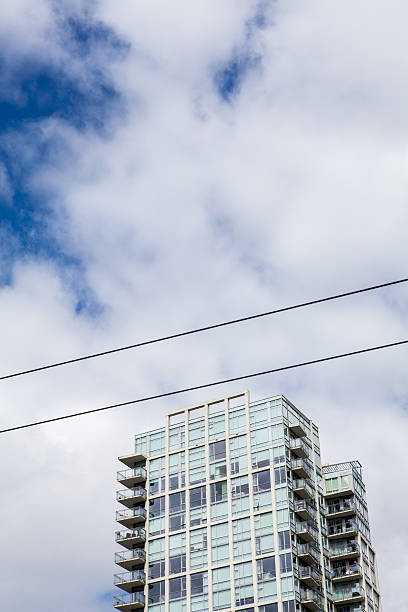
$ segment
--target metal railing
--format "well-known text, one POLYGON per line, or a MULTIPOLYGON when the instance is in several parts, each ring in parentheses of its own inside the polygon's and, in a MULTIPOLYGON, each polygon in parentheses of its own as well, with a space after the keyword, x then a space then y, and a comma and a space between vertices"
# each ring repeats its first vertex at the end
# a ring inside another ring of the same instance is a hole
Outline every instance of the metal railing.
POLYGON ((117 480, 119 481, 135 477, 136 478, 140 477, 141 479, 146 480, 147 478, 147 473, 145 468, 141 467, 137 467, 129 469, 123 470, 117 472, 117 480))
POLYGON ((114 557, 115 563, 126 561, 134 559, 138 559, 145 560, 146 556, 145 550, 141 549, 131 549, 133 550, 128 550, 124 551, 116 552, 114 557))
POLYGON ((114 575, 114 584, 117 585, 130 582, 140 582, 144 584, 146 580, 145 572, 141 570, 132 570, 134 571, 120 573, 114 575))
POLYGON ((147 495, 147 490, 142 487, 135 487, 129 489, 129 488, 118 491, 116 497, 117 501, 120 501, 124 499, 128 499, 136 497, 141 497, 142 499, 146 499, 147 495))
POLYGON ((145 529, 139 529, 123 530, 115 532, 115 541, 117 541, 129 538, 137 538, 142 540, 145 541, 146 537, 146 533, 145 529))
POLYGON ((118 510, 116 513, 116 520, 118 521, 126 519, 137 518, 141 518, 145 519, 146 517, 146 512, 145 508, 140 507, 136 507, 134 508, 123 510, 118 510))
POLYGON ((128 604, 137 603, 144 606, 145 602, 145 598, 144 593, 140 592, 136 592, 123 595, 114 597, 114 606, 124 605, 128 604))

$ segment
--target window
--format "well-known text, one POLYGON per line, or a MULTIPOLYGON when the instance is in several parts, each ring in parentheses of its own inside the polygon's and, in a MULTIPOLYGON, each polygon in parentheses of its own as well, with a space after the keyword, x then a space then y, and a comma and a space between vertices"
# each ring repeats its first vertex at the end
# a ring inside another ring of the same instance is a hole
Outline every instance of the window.
POLYGON ((174 493, 169 495, 169 525, 170 531, 176 531, 185 528, 185 491, 180 491, 182 492, 174 493))
POLYGON ((283 531, 278 533, 279 543, 279 549, 282 550, 291 548, 291 544, 290 531, 286 530, 288 531, 283 531))
POLYGON ((164 577, 165 575, 165 560, 163 559, 164 560, 153 561, 149 562, 149 570, 148 575, 151 580, 164 577))
POLYGON ((210 462, 217 461, 221 459, 225 459, 226 455, 226 444, 225 439, 221 441, 215 442, 210 444, 209 447, 210 462))
POLYGON ((275 481, 275 485, 286 483, 287 479, 286 474, 286 468, 284 467, 279 467, 274 469, 275 481))
POLYGON ((189 422, 189 444, 191 445, 196 444, 204 440, 205 436, 205 421, 203 417, 199 419, 193 420, 189 422))
POLYGON ((169 456, 169 489, 172 490, 184 487, 185 485, 185 453, 183 450, 182 452, 173 454, 169 456))
MULTIPOLYGON (((276 603, 271 603, 273 604, 269 604, 262 606, 259 607, 259 611, 262 612, 278 612, 278 604, 276 603)), ((285 605, 285 604, 286 603, 282 604, 285 605)), ((284 610, 286 610, 285 607, 284 610)))
POLYGON ((226 567, 219 568, 212 570, 213 600, 213 606, 214 610, 219 610, 229 608, 231 604, 230 583, 230 569, 229 566, 226 567))
POLYGON ((280 554, 280 568, 281 574, 288 573, 292 572, 292 557, 291 553, 280 554))
POLYGON ((289 601, 283 602, 283 612, 296 612, 295 603, 294 599, 289 601))
POLYGON ((189 476, 190 480, 190 484, 197 484, 206 480, 206 467, 205 463, 206 459, 206 454, 205 447, 203 446, 198 448, 192 449, 189 452, 189 466, 190 472, 189 476))
POLYGON ((169 574, 176 574, 184 572, 186 568, 186 534, 184 531, 183 533, 171 536, 170 535, 169 542, 169 549, 170 553, 169 562, 169 574))
POLYGON ((273 557, 267 557, 257 561, 258 594, 259 601, 260 600, 270 599, 276 595, 277 589, 275 577, 276 577, 275 558, 273 557))
POLYGON ((333 492, 338 490, 338 479, 337 477, 333 477, 331 478, 326 478, 325 481, 326 492, 329 493, 333 492))
POLYGON ((283 509, 277 510, 277 523, 278 529, 282 528, 289 527, 289 511, 288 507, 283 509))
POLYGON ((190 508, 200 507, 206 505, 206 486, 203 486, 195 488, 189 490, 190 498, 190 508))
POLYGON ((273 520, 272 511, 262 514, 254 516, 255 522, 255 534, 256 552, 258 555, 268 553, 274 551, 273 520))
POLYGON ((149 604, 160 603, 165 600, 165 581, 161 581, 149 584, 148 591, 148 596, 149 604))
POLYGON ((237 433, 246 429, 246 414, 245 407, 237 409, 233 409, 229 411, 229 433, 232 434, 237 433))
POLYGON ((192 611, 201 610, 208 610, 208 574, 205 570, 205 572, 195 573, 190 576, 191 603, 191 607, 192 611))
POLYGON ((229 557, 229 542, 228 523, 220 523, 222 524, 215 525, 211 527, 211 537, 212 555, 212 559, 213 563, 220 563, 228 561, 229 557))
POLYGON ((210 493, 211 503, 221 501, 227 498, 227 480, 221 481, 210 485, 210 493))
POLYGON ((185 445, 185 427, 184 422, 183 424, 175 426, 170 427, 169 432, 169 450, 177 450, 185 445))
POLYGON ((242 435, 230 439, 230 458, 231 474, 236 474, 243 471, 246 471, 248 467, 247 446, 247 435, 242 435))
POLYGON ((240 606, 254 603, 253 579, 252 562, 247 562, 245 563, 241 563, 234 566, 235 603, 236 606, 240 606))
POLYGON ((169 579, 169 599, 171 600, 181 598, 186 596, 186 576, 181 577, 169 579))
POLYGON ((162 497, 158 497, 150 500, 149 503, 149 517, 151 518, 160 516, 164 515, 165 511, 165 498, 163 495, 162 497))
POLYGON ((207 565, 207 528, 197 529, 190 532, 190 567, 192 570, 200 568, 207 565))
POLYGON ((165 488, 165 474, 166 474, 165 457, 150 460, 149 467, 150 495, 153 495, 160 492, 164 492, 165 488))
POLYGON ((141 454, 145 456, 147 456, 147 438, 146 434, 141 436, 136 436, 135 439, 135 451, 137 454, 141 454))
POLYGON ((225 436, 226 431, 225 424, 225 416, 224 412, 219 414, 209 417, 208 421, 209 429, 209 438, 210 440, 225 436))
POLYGON ((277 488, 275 491, 275 495, 276 507, 279 508, 286 506, 288 506, 289 502, 288 497, 288 491, 287 487, 280 487, 282 488, 277 488))
POLYGON ((233 553, 234 559, 239 559, 244 558, 251 555, 251 543, 250 520, 249 518, 244 518, 242 519, 234 520, 232 524, 233 534, 233 553))
POLYGON ((232 513, 234 515, 236 515, 244 512, 248 512, 249 508, 249 487, 248 476, 240 476, 242 477, 235 478, 231 480, 232 513))
POLYGON ((150 434, 150 455, 152 456, 157 455, 164 454, 165 450, 165 431, 163 430, 150 434))
POLYGON ((271 486, 270 471, 265 469, 264 471, 253 473, 253 479, 254 493, 258 493, 262 491, 270 490, 271 486))

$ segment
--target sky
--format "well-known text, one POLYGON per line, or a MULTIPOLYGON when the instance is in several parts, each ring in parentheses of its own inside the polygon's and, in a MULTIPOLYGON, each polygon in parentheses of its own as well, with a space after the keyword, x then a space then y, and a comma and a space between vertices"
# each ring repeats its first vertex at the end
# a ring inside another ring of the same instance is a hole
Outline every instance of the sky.
MULTIPOLYGON (((107 0, 16 0, 0 4, 0 370, 3 374, 320 297, 406 277, 408 204, 407 200, 408 57, 406 37, 407 5, 401 0, 330 3, 322 1, 186 0, 115 3, 107 0)), ((28 606, 31 612, 104 612, 112 609, 113 543, 117 457, 133 451, 133 434, 162 425, 164 413, 249 388, 253 400, 282 393, 319 425, 324 462, 360 459, 366 482, 373 540, 377 553, 384 612, 407 611, 408 533, 406 526, 408 452, 407 348, 400 347, 217 388, 3 435, 0 468, 2 609, 13 612, 28 606)), ((0 385, 1 418, 4 427, 361 348, 406 339, 408 287, 400 286, 13 380, 0 385)))

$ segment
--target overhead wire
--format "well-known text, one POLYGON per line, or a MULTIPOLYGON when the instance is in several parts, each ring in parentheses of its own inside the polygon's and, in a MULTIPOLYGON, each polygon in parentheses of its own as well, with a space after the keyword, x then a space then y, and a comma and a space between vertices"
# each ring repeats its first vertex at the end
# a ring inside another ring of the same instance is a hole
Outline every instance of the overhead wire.
POLYGON ((238 376, 183 388, 162 393, 143 397, 132 400, 109 405, 101 407, 42 420, 15 426, 0 430, 0 434, 35 427, 46 424, 109 410, 116 408, 128 406, 140 403, 173 396, 207 388, 257 377, 302 367, 334 360, 388 348, 400 346, 408 343, 408 339, 400 341, 357 350, 322 358, 315 359, 307 361, 253 373, 238 376))
POLYGON ((67 365, 117 353, 183 337, 207 331, 253 320, 322 303, 387 287, 404 283, 408 281, 408 277, 397 280, 375 285, 308 301, 268 311, 221 322, 176 333, 147 340, 136 343, 78 357, 64 360, 0 376, 0 381, 14 378, 67 365))

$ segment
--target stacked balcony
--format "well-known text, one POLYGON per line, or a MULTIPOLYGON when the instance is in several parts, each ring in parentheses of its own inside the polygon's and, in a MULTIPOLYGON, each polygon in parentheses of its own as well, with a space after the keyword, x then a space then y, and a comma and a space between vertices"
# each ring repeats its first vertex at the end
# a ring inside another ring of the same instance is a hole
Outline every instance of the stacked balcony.
POLYGON ((308 543, 316 541, 318 537, 318 532, 316 527, 314 523, 309 521, 296 522, 296 533, 299 538, 304 542, 308 543))
POLYGON ((299 560, 310 565, 314 565, 319 563, 319 550, 314 545, 309 543, 310 544, 297 544, 297 553, 299 560))
POLYGON ((328 519, 340 518, 344 518, 356 515, 356 508, 354 503, 352 499, 344 498, 340 498, 332 501, 334 501, 334 503, 328 505, 326 511, 326 515, 328 519))
POLYGON ((313 504, 314 503, 304 500, 294 502, 294 511, 297 515, 299 517, 303 520, 316 520, 316 510, 313 504))
POLYGON ((358 580, 362 578, 362 570, 361 566, 357 563, 350 563, 350 564, 337 567, 333 567, 331 579, 333 583, 343 582, 353 580, 358 580))
POLYGON ((349 542, 345 541, 343 545, 339 547, 332 548, 330 552, 330 559, 333 561, 350 559, 354 559, 360 557, 360 549, 358 545, 355 541, 349 542))
POLYGON ((356 584, 349 587, 346 587, 335 591, 333 595, 333 600, 337 608, 338 604, 351 604, 357 602, 362 602, 365 598, 365 594, 364 590, 360 584, 356 584))
POLYGON ((321 576, 321 572, 318 568, 311 566, 303 566, 299 568, 299 573, 298 577, 301 584, 314 588, 318 588, 320 586, 322 577, 321 576))
POLYGON ((308 444, 301 438, 294 438, 290 440, 290 448, 293 453, 298 457, 301 458, 308 458, 309 456, 310 450, 308 444))
POLYGON ((329 521, 328 527, 328 531, 327 535, 329 539, 340 539, 348 537, 357 535, 358 529, 357 523, 355 521, 348 519, 344 520, 339 520, 338 522, 332 523, 329 521))
POLYGON ((311 589, 301 590, 300 595, 300 599, 303 606, 309 610, 315 611, 316 610, 321 610, 323 607, 323 600, 321 594, 311 589))
POLYGON ((127 508, 116 511, 116 521, 125 528, 115 533, 115 541, 125 549, 115 553, 115 564, 127 571, 114 575, 114 585, 126 592, 114 597, 114 607, 121 612, 138 612, 145 607, 144 587, 146 580, 144 569, 146 558, 144 547, 146 539, 146 533, 143 527, 146 520, 145 504, 147 497, 147 490, 142 486, 146 481, 147 477, 146 468, 139 463, 146 459, 144 455, 137 453, 118 458, 130 469, 117 471, 117 480, 125 488, 117 492, 116 498, 119 503, 127 508))

